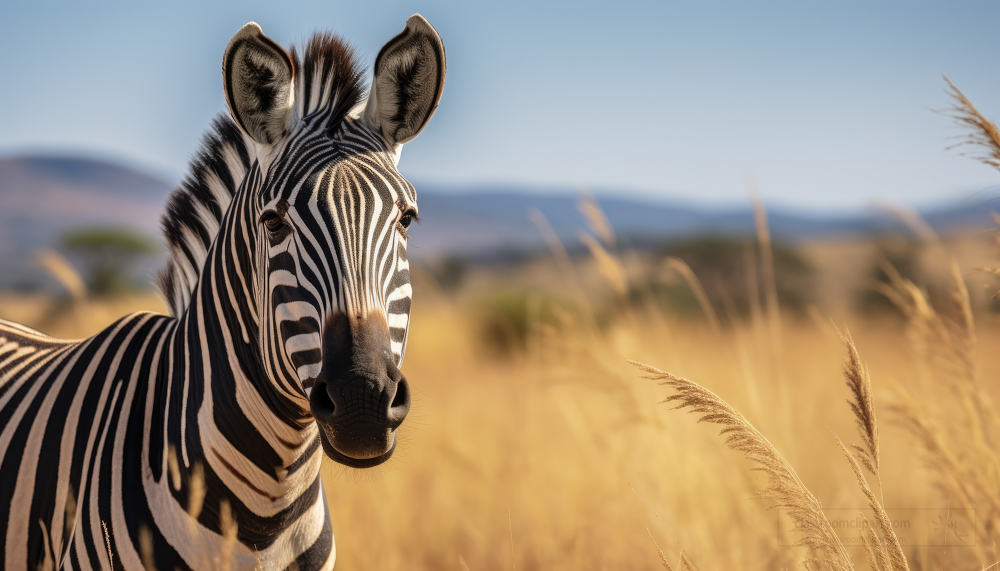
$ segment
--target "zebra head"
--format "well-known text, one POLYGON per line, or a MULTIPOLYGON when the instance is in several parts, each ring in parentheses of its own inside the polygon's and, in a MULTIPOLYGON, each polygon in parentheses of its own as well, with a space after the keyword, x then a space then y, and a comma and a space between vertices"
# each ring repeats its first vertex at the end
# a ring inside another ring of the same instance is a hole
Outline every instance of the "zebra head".
POLYGON ((246 184, 259 184, 246 208, 248 236, 255 241, 254 261, 256 305, 261 357, 269 380, 317 422, 323 449, 332 460, 354 467, 371 467, 387 460, 395 450, 396 432, 410 408, 410 389, 400 369, 408 332, 411 291, 406 253, 408 228, 417 215, 416 190, 397 170, 401 146, 418 135, 437 107, 445 79, 445 51, 440 37, 425 19, 416 14, 407 21, 405 29, 382 48, 375 61, 372 84, 366 101, 351 94, 360 77, 351 48, 329 36, 317 36, 307 47, 303 64, 293 50, 290 56, 250 22, 237 33, 226 50, 223 67, 226 96, 234 120, 255 145, 260 174, 255 182, 252 168, 246 184))

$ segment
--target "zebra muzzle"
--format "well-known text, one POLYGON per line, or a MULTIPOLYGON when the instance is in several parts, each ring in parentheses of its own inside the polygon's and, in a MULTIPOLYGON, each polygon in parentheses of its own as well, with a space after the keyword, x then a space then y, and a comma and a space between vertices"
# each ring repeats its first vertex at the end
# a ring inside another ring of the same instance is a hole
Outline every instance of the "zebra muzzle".
POLYGON ((356 468, 372 467, 389 459, 395 450, 397 430, 410 408, 410 391, 406 380, 396 365, 390 349, 389 330, 383 315, 373 313, 366 317, 351 317, 341 314, 331 317, 324 328, 324 354, 322 370, 310 393, 310 409, 319 426, 324 453, 335 461, 356 468))

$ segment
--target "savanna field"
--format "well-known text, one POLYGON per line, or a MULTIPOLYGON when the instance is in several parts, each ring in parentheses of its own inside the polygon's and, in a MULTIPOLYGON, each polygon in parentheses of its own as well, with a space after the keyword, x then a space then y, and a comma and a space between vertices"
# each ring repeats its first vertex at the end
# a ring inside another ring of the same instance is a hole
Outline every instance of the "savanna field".
MULTIPOLYGON (((993 297, 999 286, 988 268, 1000 266, 1000 251, 993 233, 842 240, 792 245, 771 244, 763 217, 757 236, 737 241, 701 241, 671 250, 637 252, 615 236, 591 201, 583 201, 581 228, 587 227, 586 250, 551 241, 551 253, 529 261, 465 267, 442 262, 413 268, 415 298, 404 372, 414 388, 414 404, 391 463, 361 472, 326 461, 324 474, 338 548, 338 569, 504 570, 509 569, 793 569, 809 558, 831 558, 807 568, 864 569, 869 565, 859 521, 874 522, 873 569, 984 569, 1000 559, 996 542, 1000 520, 996 371, 1000 369, 1000 319, 993 297), (772 457, 688 384, 663 385, 627 359, 695 381, 732 406, 784 460, 772 457), (895 533, 898 548, 878 522, 857 477, 865 478, 895 533), (697 422, 699 417, 672 406, 697 406, 725 426, 697 422), (742 436, 744 448, 762 464, 726 447, 726 436, 742 436), (853 363, 843 337, 849 332, 860 360, 853 363), (869 408, 873 395, 875 423, 857 422, 869 408), (856 474, 835 435, 855 454, 856 474), (903 568, 891 559, 896 550, 906 557, 903 568), (689 400, 660 403, 675 394, 689 400), (795 546, 804 540, 821 549, 795 546)), ((126 312, 164 309, 155 294, 140 294, 109 299, 79 299, 9 294, 0 297, 0 314, 59 337, 86 337, 126 312)))

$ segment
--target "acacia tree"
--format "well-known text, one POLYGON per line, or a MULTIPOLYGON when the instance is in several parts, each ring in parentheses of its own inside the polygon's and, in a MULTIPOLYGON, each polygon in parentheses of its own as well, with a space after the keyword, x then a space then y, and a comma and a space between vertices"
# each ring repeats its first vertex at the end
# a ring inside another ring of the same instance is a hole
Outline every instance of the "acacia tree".
POLYGON ((62 236, 62 245, 78 258, 84 267, 84 275, 89 289, 93 294, 101 296, 115 295, 131 289, 130 270, 145 257, 156 252, 156 246, 149 238, 132 230, 121 228, 87 228, 70 231, 62 236))

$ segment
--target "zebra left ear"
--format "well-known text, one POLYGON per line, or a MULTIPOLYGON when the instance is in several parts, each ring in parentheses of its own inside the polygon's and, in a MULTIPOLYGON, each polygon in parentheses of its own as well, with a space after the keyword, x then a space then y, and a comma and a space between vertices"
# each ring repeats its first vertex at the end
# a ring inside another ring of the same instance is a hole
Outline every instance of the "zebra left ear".
POLYGON ((415 14, 407 20, 405 30, 393 38, 381 49, 375 61, 374 75, 369 96, 362 117, 367 124, 381 134, 390 147, 405 143, 414 138, 427 123, 437 107, 443 90, 446 66, 444 45, 436 31, 420 14, 415 14))
POLYGON ((273 144, 285 134, 294 101, 294 68, 291 58, 282 48, 264 35, 260 27, 253 21, 241 28, 228 44, 224 57, 223 68, 224 84, 227 101, 234 119, 251 138, 264 145, 273 144))

